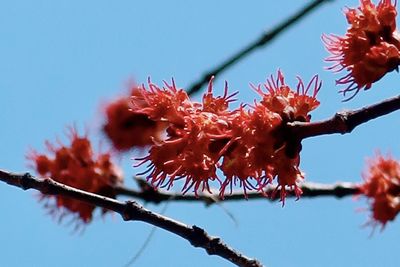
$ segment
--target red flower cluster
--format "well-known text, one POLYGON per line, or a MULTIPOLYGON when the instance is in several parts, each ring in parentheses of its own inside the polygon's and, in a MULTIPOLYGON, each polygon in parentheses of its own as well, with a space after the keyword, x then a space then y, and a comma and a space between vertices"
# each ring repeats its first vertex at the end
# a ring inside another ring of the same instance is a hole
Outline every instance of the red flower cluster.
POLYGON ((371 223, 375 226, 380 223, 384 227, 387 222, 394 220, 396 216, 400 211, 400 163, 392 158, 391 156, 383 157, 382 155, 378 154, 375 159, 369 161, 369 166, 367 171, 363 176, 365 181, 363 185, 360 187, 362 194, 369 198, 371 203, 372 219, 371 223))
MULTIPOLYGON (((177 179, 186 179, 183 188, 184 193, 193 188, 196 195, 200 189, 210 191, 209 181, 218 181, 220 185, 220 197, 223 198, 227 188, 237 183, 243 187, 245 195, 247 190, 255 189, 262 193, 265 186, 271 183, 277 176, 278 187, 281 191, 281 201, 285 198, 287 188, 293 188, 296 195, 300 196, 301 192, 296 182, 304 177, 298 167, 300 160, 300 143, 292 142, 284 138, 282 133, 285 123, 292 121, 310 121, 309 112, 316 108, 319 104, 315 97, 321 85, 316 75, 306 87, 299 78, 297 92, 293 91, 285 84, 283 74, 279 71, 276 81, 272 76, 264 86, 268 91, 263 91, 260 85, 254 88, 261 96, 263 100, 247 109, 242 105, 234 110, 229 110, 228 106, 235 94, 228 95, 226 84, 224 96, 213 96, 212 79, 201 103, 192 102, 184 90, 177 88, 174 82, 170 85, 165 82, 165 87, 161 88, 150 82, 147 90, 144 85, 140 92, 146 103, 146 107, 134 104, 133 111, 138 114, 143 114, 155 121, 163 121, 168 123, 166 140, 158 142, 150 148, 149 155, 141 159, 143 163, 150 162, 148 178, 153 186, 166 186, 170 188, 177 179), (220 169, 226 178, 222 182, 217 175, 217 169, 220 169), (312 96, 307 95, 311 88, 313 92, 312 96)), ((136 103, 136 96, 132 101, 136 103)))
POLYGON ((134 147, 142 147, 153 144, 153 140, 160 140, 162 133, 165 128, 165 124, 161 122, 156 122, 150 119, 144 114, 140 114, 130 111, 131 99, 133 96, 135 100, 135 106, 140 106, 141 108, 145 108, 147 104, 144 100, 139 89, 136 87, 132 87, 130 96, 129 96, 118 99, 112 102, 105 107, 106 122, 102 129, 111 142, 114 148, 119 151, 123 151, 128 150, 134 147))
MULTIPOLYGON (((28 159, 32 161, 34 169, 42 176, 47 176, 58 182, 89 192, 94 193, 113 198, 115 198, 114 188, 116 184, 122 183, 122 173, 111 161, 111 157, 109 153, 94 154, 90 142, 86 136, 79 137, 75 130, 71 128, 70 135, 71 143, 69 147, 63 145, 55 146, 48 142, 46 142, 47 147, 52 156, 49 156, 33 151, 28 155, 28 159)), ((59 214, 61 218, 69 213, 75 213, 82 222, 87 223, 91 221, 93 212, 95 206, 87 204, 83 202, 59 195, 54 196, 50 195, 42 195, 41 199, 48 199, 55 198, 55 203, 47 203, 46 206, 50 209, 50 213, 55 215, 59 214), (59 212, 62 206, 66 210, 59 212)), ((103 213, 107 211, 103 209, 103 213)))
POLYGON ((395 18, 397 14, 395 1, 394 5, 391 0, 380 0, 376 6, 369 0, 361 0, 361 6, 357 9, 353 8, 349 8, 344 12, 350 25, 345 36, 341 37, 335 35, 323 36, 323 40, 327 49, 332 55, 325 60, 335 63, 329 69, 336 71, 340 71, 346 69, 349 73, 337 81, 337 84, 347 84, 346 88, 342 90, 343 94, 354 91, 353 95, 348 100, 354 97, 362 88, 369 89, 373 83, 379 80, 387 73, 397 69, 400 63, 400 37, 396 29, 396 23, 395 18))

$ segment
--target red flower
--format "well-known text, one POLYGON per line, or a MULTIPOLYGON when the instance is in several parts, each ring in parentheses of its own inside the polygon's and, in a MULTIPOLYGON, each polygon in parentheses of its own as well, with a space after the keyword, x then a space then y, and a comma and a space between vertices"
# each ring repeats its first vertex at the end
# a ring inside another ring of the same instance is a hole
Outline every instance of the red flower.
MULTIPOLYGON (((48 142, 46 144, 51 155, 40 154, 33 150, 27 157, 33 164, 34 169, 41 175, 50 177, 56 181, 85 191, 103 195, 108 197, 115 198, 115 194, 113 189, 117 184, 122 183, 122 176, 120 171, 111 161, 111 157, 109 153, 102 153, 95 155, 92 150, 91 144, 87 136, 79 136, 75 130, 71 128, 70 135, 71 144, 68 146, 61 145, 55 146, 48 142)), ((84 223, 90 223, 95 206, 63 196, 59 195, 54 196, 50 195, 42 195, 40 199, 46 199, 48 200, 55 199, 55 203, 47 202, 46 207, 50 209, 50 213, 54 215, 58 214, 61 218, 69 213, 76 214, 76 217, 84 223)), ((103 214, 107 211, 103 209, 103 214)))
POLYGON ((345 95, 349 92, 355 92, 347 100, 353 98, 362 88, 369 89, 373 83, 379 80, 387 73, 397 69, 400 63, 400 38, 396 30, 396 23, 395 18, 397 14, 395 1, 394 5, 391 0, 380 0, 377 6, 373 5, 370 0, 361 0, 361 4, 358 9, 352 8, 348 8, 345 12, 347 20, 350 25, 345 36, 341 37, 336 35, 322 36, 324 42, 327 49, 332 55, 325 60, 335 63, 329 69, 336 71, 340 71, 344 69, 350 72, 345 76, 337 80, 337 84, 347 85, 346 88, 340 91, 345 95))
POLYGON ((276 80, 272 75, 264 86, 268 92, 263 91, 260 85, 252 87, 263 97, 260 103, 256 103, 250 111, 246 112, 241 108, 232 122, 232 146, 226 151, 221 167, 226 177, 221 189, 220 197, 222 197, 227 186, 238 180, 243 187, 246 195, 246 189, 256 189, 260 191, 276 177, 280 189, 282 202, 284 202, 287 187, 294 189, 296 196, 300 197, 301 191, 297 184, 304 177, 299 169, 301 144, 286 139, 282 132, 282 124, 293 121, 310 121, 310 112, 320 105, 315 98, 321 87, 321 83, 315 75, 306 87, 300 78, 295 92, 289 86, 285 84, 284 77, 280 70, 276 80), (256 186, 248 182, 255 179, 256 186), (311 97, 307 94, 312 90, 311 97))
POLYGON ((273 156, 276 150, 275 146, 277 141, 274 132, 282 123, 282 118, 276 113, 272 112, 266 107, 260 104, 256 104, 253 110, 246 111, 241 108, 231 123, 232 125, 232 137, 228 144, 228 148, 223 154, 224 158, 220 167, 226 177, 222 185, 220 193, 222 199, 228 186, 232 189, 233 184, 239 184, 244 190, 244 195, 249 190, 255 189, 261 191, 264 186, 272 182, 274 176, 273 156))
POLYGON ((383 228, 387 222, 394 220, 397 215, 400 211, 400 163, 392 158, 389 154, 386 158, 381 155, 377 154, 375 159, 369 161, 368 170, 363 175, 365 183, 360 186, 361 193, 370 199, 371 209, 372 212, 370 224, 374 225, 381 224, 383 228))
POLYGON ((131 111, 131 97, 136 105, 134 106, 139 106, 143 108, 147 105, 142 96, 139 88, 135 87, 131 90, 130 97, 124 97, 108 104, 105 108, 106 122, 103 127, 103 131, 109 139, 116 150, 121 151, 127 150, 136 147, 142 147, 153 144, 153 140, 160 140, 162 133, 165 128, 165 124, 161 122, 156 122, 152 120, 145 114, 141 114, 131 111))
POLYGON ((177 88, 173 79, 171 86, 165 82, 165 87, 161 88, 154 84, 149 79, 148 84, 149 89, 147 90, 143 84, 140 90, 140 96, 132 96, 133 112, 140 114, 146 114, 151 120, 158 121, 165 121, 179 125, 184 125, 183 117, 186 111, 196 109, 196 108, 190 100, 186 92, 182 89, 177 88))
POLYGON ((239 93, 237 92, 236 92, 230 95, 228 95, 228 87, 227 82, 225 82, 224 93, 225 94, 221 97, 215 97, 212 92, 213 88, 213 84, 214 76, 212 76, 209 82, 208 88, 206 93, 204 94, 202 104, 202 111, 204 112, 208 112, 213 113, 219 115, 228 115, 229 111, 228 109, 229 105, 229 103, 233 102, 237 99, 231 99, 239 93))
POLYGON ((136 113, 145 114, 155 121, 163 121, 168 123, 166 140, 157 142, 150 148, 149 155, 141 159, 143 163, 150 162, 148 178, 154 187, 163 186, 171 187, 177 179, 186 179, 183 188, 184 193, 191 189, 198 195, 198 191, 210 190, 209 182, 217 180, 220 184, 220 197, 223 198, 227 189, 237 185, 243 187, 245 197, 248 190, 256 190, 263 194, 263 190, 266 185, 272 183, 276 176, 281 194, 281 200, 284 201, 287 189, 293 189, 296 195, 300 197, 301 191, 296 183, 304 177, 298 167, 300 162, 300 140, 288 140, 282 132, 284 123, 295 121, 310 121, 309 113, 320 104, 315 98, 322 84, 315 75, 306 87, 300 78, 296 91, 292 91, 285 83, 283 75, 279 70, 276 81, 272 76, 265 86, 267 92, 262 91, 261 86, 253 87, 262 97, 262 101, 247 109, 242 105, 234 110, 227 109, 234 95, 227 95, 227 85, 223 96, 217 97, 213 95, 211 81, 201 103, 192 102, 184 91, 176 88, 175 84, 160 88, 149 82, 149 91, 144 88, 140 91, 146 103, 144 108, 138 106, 133 109, 136 113), (221 182, 217 175, 217 168, 223 172, 225 179, 221 182), (311 96, 307 95, 312 90, 311 96))
POLYGON ((317 75, 313 76, 309 83, 305 86, 301 78, 297 76, 298 82, 296 91, 292 90, 285 82, 283 74, 279 69, 276 80, 272 75, 263 86, 268 90, 264 93, 259 84, 258 87, 253 86, 254 89, 260 94, 263 99, 260 103, 269 109, 269 110, 279 114, 283 118, 293 121, 293 120, 300 121, 310 121, 311 117, 309 115, 310 112, 319 106, 320 102, 316 98, 317 95, 322 85, 317 75), (310 89, 312 89, 311 96, 307 95, 310 93, 310 89))
POLYGON ((208 181, 217 179, 216 170, 221 156, 218 149, 223 149, 219 145, 220 141, 229 138, 228 130, 230 113, 227 109, 232 96, 228 96, 226 92, 223 97, 214 97, 212 93, 212 83, 210 82, 209 88, 203 99, 203 104, 190 101, 185 91, 176 88, 174 81, 171 86, 165 82, 166 88, 160 88, 149 82, 149 90, 142 89, 142 93, 148 104, 145 108, 137 107, 134 111, 138 113, 142 113, 157 121, 164 121, 169 123, 167 130, 167 139, 152 146, 147 157, 142 159, 143 162, 151 161, 148 178, 153 186, 166 186, 171 187, 176 179, 185 178, 186 180, 183 189, 184 193, 193 188, 195 193, 200 189, 210 191, 208 181))

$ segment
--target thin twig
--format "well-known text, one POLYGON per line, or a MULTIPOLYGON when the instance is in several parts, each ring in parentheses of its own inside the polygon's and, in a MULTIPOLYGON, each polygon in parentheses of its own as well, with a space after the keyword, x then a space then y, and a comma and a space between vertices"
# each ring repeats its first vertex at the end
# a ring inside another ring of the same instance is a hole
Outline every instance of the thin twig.
POLYGON ((143 207, 135 201, 128 201, 124 202, 80 190, 57 182, 49 178, 43 179, 36 178, 27 173, 25 174, 18 174, 0 170, 0 180, 14 186, 21 188, 25 190, 30 189, 35 189, 45 194, 61 195, 85 202, 93 205, 111 210, 120 214, 125 221, 133 220, 142 221, 158 227, 180 236, 188 241, 195 247, 200 247, 206 250, 209 255, 217 255, 239 266, 252 266, 259 267, 263 265, 256 260, 248 257, 236 251, 223 242, 220 238, 209 236, 205 230, 194 225, 190 226, 162 215, 155 213, 143 207))
POLYGON ((249 44, 245 47, 217 66, 207 72, 196 82, 189 86, 187 90, 188 94, 193 94, 200 90, 202 86, 208 83, 212 76, 215 76, 221 73, 237 62, 245 57, 258 48, 262 47, 269 43, 279 35, 291 26, 293 26, 297 22, 319 6, 324 3, 333 0, 316 0, 311 2, 305 6, 296 13, 291 16, 284 21, 279 24, 271 30, 264 33, 256 40, 249 44))
MULTIPOLYGON (((157 190, 150 187, 142 188, 139 190, 132 189, 124 187, 116 187, 116 194, 127 196, 142 200, 146 202, 158 204, 169 200, 173 201, 196 202, 200 201, 208 205, 214 204, 219 198, 218 193, 212 194, 199 194, 197 197, 193 194, 187 194, 183 195, 180 193, 173 193, 163 190, 157 189, 157 190)), ((359 185, 354 183, 345 183, 327 184, 313 183, 310 182, 304 183, 299 187, 303 190, 302 198, 311 198, 325 196, 340 198, 347 196, 350 196, 360 194, 359 185)), ((238 190, 226 195, 223 201, 237 201, 246 200, 243 194, 243 192, 238 190)), ((279 189, 274 199, 267 198, 258 192, 247 192, 247 199, 265 199, 273 201, 279 199, 279 189)), ((276 186, 267 186, 264 191, 270 195, 276 188, 276 186)), ((295 197, 289 191, 287 197, 295 197)))
POLYGON ((347 111, 337 112, 332 118, 322 121, 309 123, 301 122, 296 122, 288 123, 287 130, 289 131, 287 136, 292 136, 301 140, 306 138, 330 134, 337 134, 335 133, 344 134, 349 133, 358 126, 371 120, 388 114, 400 109, 400 94, 399 96, 387 99, 379 103, 364 107, 360 109, 347 111))

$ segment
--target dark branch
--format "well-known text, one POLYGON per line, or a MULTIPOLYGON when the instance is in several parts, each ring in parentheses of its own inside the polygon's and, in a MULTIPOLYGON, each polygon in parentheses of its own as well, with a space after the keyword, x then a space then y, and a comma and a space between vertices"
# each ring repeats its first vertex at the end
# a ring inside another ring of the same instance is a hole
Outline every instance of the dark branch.
MULTIPOLYGON (((197 202, 201 201, 207 205, 210 205, 220 201, 218 193, 212 194, 201 194, 197 197, 193 194, 187 194, 183 195, 179 193, 173 193, 163 190, 155 189, 147 185, 148 186, 143 186, 138 190, 131 189, 124 187, 119 187, 115 189, 117 194, 131 197, 142 200, 146 202, 158 204, 165 201, 174 201, 197 202)), ((311 198, 323 196, 330 196, 340 198, 347 196, 356 195, 360 193, 359 189, 359 185, 352 183, 339 183, 331 185, 327 184, 311 183, 303 183, 300 187, 303 191, 302 198, 311 198)), ((231 194, 225 195, 224 201, 237 201, 246 200, 242 191, 236 191, 231 194)), ((273 201, 279 199, 279 189, 274 199, 268 198, 257 192, 247 192, 247 199, 265 199, 273 201)), ((265 190, 269 195, 275 190, 276 186, 268 186, 265 190)), ((294 197, 294 195, 289 193, 286 197, 294 197)))
POLYGON ((203 77, 198 81, 189 86, 187 90, 188 94, 193 94, 200 90, 203 85, 207 84, 212 76, 215 76, 221 73, 240 60, 251 53, 253 51, 267 44, 280 34, 293 25, 308 14, 319 6, 324 3, 333 0, 315 0, 305 6, 295 14, 291 16, 286 20, 279 24, 271 30, 263 34, 256 40, 249 44, 241 50, 220 64, 214 68, 205 73, 203 77))
MULTIPOLYGON (((27 174, 20 175, 0 170, 0 180, 25 190, 33 188, 47 194, 60 194, 120 213, 125 220, 137 220, 146 222, 176 234, 186 239, 194 246, 204 248, 209 254, 221 256, 240 266, 261 266, 259 262, 248 258, 230 248, 218 238, 208 236, 202 229, 195 226, 191 227, 145 209, 135 202, 128 201, 124 203, 116 200, 79 190, 56 182, 50 179, 39 180, 27 174)), ((300 140, 311 137, 337 133, 343 134, 349 133, 358 126, 371 120, 390 113, 400 109, 400 95, 357 110, 337 112, 332 118, 323 121, 310 123, 298 122, 292 122, 287 124, 288 135, 300 140)), ((214 195, 202 195, 198 198, 193 195, 183 195, 164 192, 142 187, 141 192, 124 188, 116 188, 116 193, 141 199, 148 202, 159 203, 166 200, 187 201, 197 201, 201 200, 207 204, 215 203, 219 199, 214 195)), ((347 183, 332 185, 325 185, 309 183, 303 183, 302 188, 304 197, 330 196, 341 197, 358 194, 359 190, 358 185, 347 183)), ((243 199, 243 193, 235 192, 225 197, 225 201, 243 199)), ((248 199, 262 198, 259 193, 248 193, 248 199)), ((274 189, 270 186, 269 191, 274 189)))
POLYGON ((189 226, 167 217, 153 212, 143 207, 135 201, 130 201, 124 202, 87 192, 59 183, 49 178, 43 179, 36 178, 27 173, 22 175, 2 170, 0 170, 0 180, 14 186, 19 187, 25 190, 30 189, 35 189, 45 194, 60 195, 65 196, 117 212, 127 221, 132 220, 142 221, 161 228, 180 236, 188 241, 195 247, 200 247, 206 250, 209 255, 217 255, 239 266, 251 266, 258 267, 263 266, 257 260, 249 258, 231 248, 219 238, 210 236, 203 229, 196 226, 189 226))
POLYGON ((358 110, 337 112, 332 118, 323 121, 310 123, 300 122, 296 122, 288 123, 287 127, 288 131, 288 136, 294 136, 300 140, 311 137, 323 135, 339 133, 342 134, 350 133, 353 129, 362 124, 400 109, 400 94, 399 96, 388 99, 376 104, 364 107, 358 110))

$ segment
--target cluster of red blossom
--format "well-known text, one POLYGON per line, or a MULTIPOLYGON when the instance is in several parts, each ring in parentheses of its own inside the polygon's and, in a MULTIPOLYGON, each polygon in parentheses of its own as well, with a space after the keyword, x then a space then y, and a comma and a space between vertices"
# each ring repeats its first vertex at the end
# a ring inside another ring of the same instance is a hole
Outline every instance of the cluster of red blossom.
MULTIPOLYGON (((332 55, 326 60, 334 63, 329 69, 337 72, 346 69, 349 73, 337 81, 337 84, 348 85, 341 92, 345 95, 349 92, 354 92, 347 100, 351 99, 363 88, 367 89, 371 88, 372 84, 380 79, 387 73, 398 69, 400 62, 400 36, 396 29, 396 20, 397 12, 396 7, 397 1, 380 0, 376 6, 369 0, 360 0, 361 5, 357 8, 348 8, 345 12, 347 20, 350 25, 345 36, 330 35, 322 37, 327 49, 332 55)), ((361 193, 371 199, 372 223, 385 225, 389 221, 394 219, 400 209, 399 200, 400 190, 400 164, 390 157, 386 159, 379 155, 376 159, 370 162, 368 173, 364 174, 365 182, 361 186, 361 193)))
POLYGON ((332 35, 323 37, 327 50, 333 54, 327 60, 335 63, 329 68, 335 71, 339 71, 346 69, 349 73, 337 81, 337 84, 348 84, 347 88, 341 91, 345 96, 347 92, 355 92, 349 99, 355 96, 362 88, 369 89, 373 83, 379 80, 387 73, 399 68, 400 60, 400 36, 396 29, 396 2, 393 4, 391 0, 381 0, 376 6, 369 0, 361 0, 361 6, 357 9, 353 8, 349 8, 344 12, 350 25, 345 36, 340 36, 332 35))
MULTIPOLYGON (((227 85, 223 96, 213 96, 211 80, 201 103, 191 101, 185 91, 176 87, 174 82, 161 88, 149 81, 147 86, 133 87, 128 97, 119 99, 105 106, 106 121, 103 130, 115 149, 120 152, 134 148, 150 146, 148 155, 140 160, 139 165, 148 163, 147 178, 153 187, 165 186, 169 189, 177 180, 184 179, 182 192, 193 190, 197 196, 199 190, 211 192, 209 182, 216 181, 219 185, 219 194, 222 199, 227 191, 237 184, 243 188, 245 197, 248 190, 255 190, 265 195, 264 188, 276 179, 281 201, 285 199, 287 189, 292 189, 298 198, 302 194, 297 182, 303 179, 303 173, 299 170, 301 143, 285 133, 285 124, 295 121, 310 122, 309 113, 320 105, 316 98, 321 85, 317 76, 313 77, 306 87, 300 78, 295 91, 285 83, 282 73, 278 71, 277 78, 272 77, 262 86, 252 87, 263 98, 252 105, 241 105, 232 111, 228 107, 235 94, 228 95, 227 85), (217 169, 223 174, 218 176, 217 169)), ((362 0, 358 9, 348 8, 345 13, 350 26, 345 36, 325 35, 323 39, 327 48, 332 54, 327 60, 335 63, 330 69, 337 71, 345 69, 350 73, 336 82, 347 86, 342 93, 354 92, 351 98, 363 88, 369 89, 371 85, 400 64, 400 37, 396 31, 396 4, 389 0, 381 0, 376 6, 369 0, 362 0)), ((87 136, 80 137, 72 130, 71 147, 47 145, 54 155, 53 159, 35 152, 29 156, 39 174, 51 177, 57 181, 87 191, 115 198, 113 187, 122 181, 120 173, 111 162, 109 153, 94 156, 87 136)), ((372 162, 364 183, 361 187, 361 192, 372 200, 373 221, 384 224, 395 217, 400 207, 398 198, 400 180, 399 163, 379 156, 376 162, 372 162)), ((90 221, 94 207, 62 196, 56 196, 56 207, 63 207, 72 212, 77 213, 84 223, 90 221)))
MULTIPOLYGON (((91 144, 86 136, 79 137, 74 129, 70 129, 70 138, 71 142, 69 146, 65 146, 61 144, 55 146, 48 142, 45 142, 50 153, 55 156, 49 157, 32 150, 27 157, 35 163, 34 167, 40 175, 53 178, 55 181, 78 188, 85 191, 98 194, 109 197, 115 198, 114 187, 122 182, 122 173, 111 161, 109 153, 101 153, 97 155, 93 153, 91 144)), ((69 212, 76 213, 79 218, 82 222, 87 223, 91 221, 93 212, 95 206, 70 198, 59 195, 54 196, 48 195, 42 195, 41 199, 55 198, 55 203, 51 202, 46 202, 46 207, 49 208, 49 212, 55 215, 61 215, 61 217, 69 212)), ((103 212, 108 211, 104 209, 103 212)))
POLYGON ((286 186, 292 187, 298 196, 302 193, 295 182, 303 177, 298 167, 299 163, 299 148, 289 149, 288 141, 283 138, 282 129, 286 122, 295 121, 309 121, 310 117, 308 113, 317 107, 319 103, 315 98, 321 84, 315 75, 306 88, 300 79, 296 91, 292 91, 285 83, 283 74, 279 71, 276 81, 272 76, 265 85, 266 93, 259 86, 255 88, 262 98, 260 102, 255 102, 253 106, 247 109, 242 105, 234 110, 229 110, 228 106, 234 95, 228 95, 226 86, 225 93, 222 97, 215 97, 212 92, 212 79, 209 84, 208 91, 204 94, 202 103, 192 102, 184 90, 177 88, 174 83, 161 88, 150 82, 148 91, 144 86, 139 90, 140 94, 132 98, 133 103, 132 112, 140 115, 145 115, 152 120, 158 122, 164 122, 168 124, 166 131, 167 136, 165 140, 156 142, 150 148, 149 155, 142 159, 142 163, 150 162, 148 179, 154 187, 164 186, 171 187, 176 179, 185 178, 183 191, 186 192, 193 187, 195 193, 206 190, 210 192, 209 181, 216 180, 220 182, 220 197, 223 198, 226 188, 237 182, 243 187, 245 195, 247 189, 255 189, 262 192, 264 187, 276 177, 281 191, 281 199, 284 200, 286 186), (219 167, 225 177, 223 181, 219 179, 216 172, 219 167), (313 92, 311 96, 306 95, 311 88, 313 92), (146 102, 145 108, 140 104, 146 102))
POLYGON ((364 174, 364 184, 360 187, 362 194, 366 196, 370 199, 371 203, 372 218, 371 222, 374 226, 379 223, 383 226, 389 221, 393 221, 400 211, 400 163, 390 156, 384 157, 382 155, 378 154, 375 159, 370 160, 368 169, 364 174))

